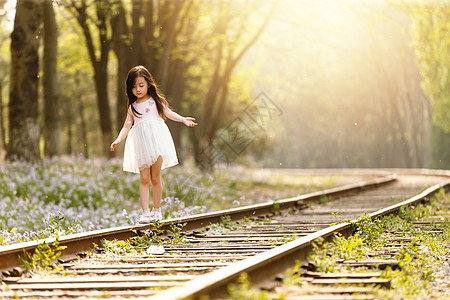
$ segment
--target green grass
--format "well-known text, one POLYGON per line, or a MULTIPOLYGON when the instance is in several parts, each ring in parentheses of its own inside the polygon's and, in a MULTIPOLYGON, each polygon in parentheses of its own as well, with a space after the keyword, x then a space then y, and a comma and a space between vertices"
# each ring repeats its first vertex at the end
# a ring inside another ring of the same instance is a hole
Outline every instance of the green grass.
MULTIPOLYGON (((397 254, 389 258, 399 261, 400 270, 393 270, 389 267, 382 272, 382 277, 391 279, 391 289, 387 290, 379 289, 376 296, 377 299, 445 299, 449 290, 449 285, 444 283, 444 279, 447 275, 443 269, 450 258, 449 240, 450 224, 447 217, 441 224, 435 224, 429 227, 442 229, 442 233, 435 233, 425 230, 421 230, 409 221, 428 220, 431 216, 448 215, 449 211, 450 195, 441 190, 431 201, 430 205, 424 205, 420 204, 414 207, 406 207, 401 209, 398 215, 390 215, 373 221, 367 216, 362 217, 352 225, 354 234, 347 238, 338 234, 334 236, 333 242, 318 241, 313 245, 314 249, 309 257, 320 272, 359 272, 367 270, 360 268, 351 268, 337 262, 340 259, 352 260, 369 259, 369 254, 377 253, 377 248, 386 245, 390 239, 401 236, 413 238, 411 242, 403 242, 397 254)), ((298 274, 292 270, 288 273, 286 281, 293 285, 301 285, 298 274)))

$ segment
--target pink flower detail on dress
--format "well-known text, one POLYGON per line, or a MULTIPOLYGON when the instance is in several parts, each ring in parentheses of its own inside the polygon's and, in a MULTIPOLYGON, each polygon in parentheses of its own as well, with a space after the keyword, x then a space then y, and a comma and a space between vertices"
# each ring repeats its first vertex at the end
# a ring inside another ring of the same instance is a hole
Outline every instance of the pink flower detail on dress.
POLYGON ((150 110, 149 108, 146 108, 145 111, 146 112, 148 113, 150 110))

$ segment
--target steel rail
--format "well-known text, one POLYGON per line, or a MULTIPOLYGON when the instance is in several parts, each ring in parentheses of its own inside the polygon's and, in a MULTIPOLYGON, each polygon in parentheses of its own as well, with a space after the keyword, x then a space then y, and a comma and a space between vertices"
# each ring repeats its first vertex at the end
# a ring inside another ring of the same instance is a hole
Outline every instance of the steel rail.
MULTIPOLYGON (((275 203, 278 210, 286 210, 290 208, 301 208, 307 202, 319 201, 323 196, 333 197, 390 183, 397 179, 397 174, 390 174, 390 175, 369 180, 354 183, 338 187, 310 193, 294 197, 226 210, 196 215, 190 217, 169 219, 163 223, 161 229, 164 230, 170 229, 171 224, 186 224, 182 231, 189 231, 201 228, 208 225, 221 222, 221 217, 225 215, 229 216, 233 221, 252 216, 265 215, 273 213, 275 203)), ((156 229, 153 225, 135 225, 98 230, 82 233, 63 236, 59 237, 59 245, 67 247, 62 252, 61 258, 65 258, 73 256, 81 252, 90 250, 93 246, 93 243, 99 244, 102 239, 113 239, 124 240, 129 238, 135 236, 137 231, 156 229)), ((4 271, 21 265, 21 261, 20 257, 24 255, 24 252, 32 253, 39 245, 44 243, 51 244, 56 240, 54 237, 41 240, 4 246, 0 246, 0 271, 4 271)))
MULTIPOLYGON (((211 299, 225 296, 227 291, 227 286, 231 283, 235 282, 239 275, 243 273, 248 273, 253 284, 257 284, 267 280, 293 266, 298 262, 303 263, 307 262, 307 255, 311 251, 313 242, 320 238, 328 241, 335 233, 340 233, 347 236, 350 235, 351 226, 352 222, 357 222, 357 218, 351 221, 339 224, 323 229, 311 234, 241 261, 239 263, 228 266, 199 277, 181 286, 169 289, 150 298, 151 300, 197 299, 207 295, 211 299)), ((437 184, 414 196, 397 204, 384 208, 368 215, 373 219, 396 212, 402 207, 416 204, 431 196, 442 188, 446 189, 450 189, 450 178, 443 183, 437 184)))
POLYGON ((334 168, 301 169, 291 169, 287 168, 281 169, 272 169, 268 168, 263 170, 273 174, 304 175, 326 175, 330 176, 341 175, 355 175, 353 176, 363 175, 386 176, 391 174, 404 175, 426 175, 439 176, 450 177, 450 170, 431 169, 417 168, 379 168, 375 169, 359 168, 342 168, 338 169, 334 168))

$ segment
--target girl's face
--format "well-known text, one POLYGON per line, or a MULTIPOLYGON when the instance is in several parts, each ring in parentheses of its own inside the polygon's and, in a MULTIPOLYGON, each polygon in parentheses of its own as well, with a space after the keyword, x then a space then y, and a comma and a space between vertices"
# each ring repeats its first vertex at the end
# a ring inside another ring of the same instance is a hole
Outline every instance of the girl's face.
POLYGON ((147 82, 144 77, 140 76, 136 78, 135 83, 132 89, 133 94, 137 97, 137 101, 142 100, 146 100, 148 93, 148 89, 149 87, 147 82))

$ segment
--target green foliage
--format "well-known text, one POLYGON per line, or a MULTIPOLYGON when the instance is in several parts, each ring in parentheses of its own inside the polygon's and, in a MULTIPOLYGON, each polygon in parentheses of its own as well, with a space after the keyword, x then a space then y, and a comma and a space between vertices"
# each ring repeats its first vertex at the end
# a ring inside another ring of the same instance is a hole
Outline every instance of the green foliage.
POLYGON ((331 216, 332 214, 335 220, 335 223, 331 224, 331 226, 332 226, 339 223, 344 222, 346 221, 339 219, 343 216, 341 215, 340 215, 334 212, 331 212, 331 216))
POLYGON ((220 223, 218 223, 210 224, 207 228, 210 232, 219 233, 224 233, 229 232, 229 231, 238 229, 240 226, 238 222, 232 222, 231 216, 227 215, 222 215, 220 218, 220 223))
POLYGON ((441 242, 437 242, 434 238, 428 238, 418 234, 411 243, 406 244, 399 249, 399 252, 395 258, 399 261, 400 270, 393 270, 389 267, 382 272, 383 277, 391 279, 393 291, 386 293, 380 290, 378 293, 380 298, 387 299, 410 299, 422 296, 429 297, 432 293, 430 283, 435 281, 435 271, 441 267, 445 260, 445 258, 449 253, 448 249, 445 249, 445 244, 441 242))
POLYGON ((280 299, 278 300, 286 299, 285 295, 272 296, 266 291, 262 291, 253 287, 250 278, 247 273, 243 273, 238 276, 237 283, 235 283, 228 285, 227 289, 230 296, 224 299, 231 300, 271 300, 280 299))
POLYGON ((331 250, 332 245, 329 243, 324 243, 323 238, 318 238, 312 243, 313 249, 309 255, 309 259, 314 263, 317 268, 317 271, 324 272, 334 272, 336 267, 336 257, 331 250))
POLYGON ((354 259, 362 259, 367 253, 367 248, 368 246, 358 233, 355 234, 347 238, 346 238, 340 234, 336 234, 333 238, 333 243, 323 243, 323 239, 317 241, 313 243, 313 250, 310 258, 317 267, 318 271, 327 272, 334 272, 336 269, 336 260, 341 259, 349 260, 354 259))
POLYGON ((231 218, 232 217, 228 215, 224 215, 220 217, 221 221, 220 220, 220 225, 224 227, 225 229, 229 231, 234 230, 240 227, 239 222, 233 222, 231 218))
POLYGON ((165 243, 172 244, 178 244, 187 243, 187 241, 185 237, 182 233, 183 228, 188 224, 186 223, 182 223, 174 224, 172 223, 169 230, 167 230, 167 238, 165 239, 165 243))
POLYGON ((286 270, 284 275, 283 278, 283 284, 290 285, 301 285, 301 281, 299 280, 302 275, 302 272, 300 271, 301 265, 299 261, 297 260, 295 265, 294 268, 286 270))
MULTIPOLYGON (((409 44, 410 37, 405 28, 410 20, 388 4, 392 1, 362 1, 355 5, 350 0, 327 4, 336 17, 329 16, 318 1, 311 1, 304 5, 280 1, 277 10, 269 13, 274 19, 263 36, 262 45, 269 45, 264 56, 264 47, 241 57, 237 56, 256 32, 270 5, 243 2, 219 6, 214 2, 199 1, 181 5, 180 12, 170 0, 165 8, 165 14, 179 30, 167 48, 168 26, 151 26, 155 31, 145 35, 155 38, 139 40, 141 45, 147 45, 154 74, 164 74, 159 80, 175 77, 182 85, 161 82, 162 86, 173 87, 166 95, 183 95, 170 100, 182 113, 201 117, 206 94, 212 89, 211 82, 217 66, 223 83, 227 83, 222 90, 228 93, 219 128, 224 128, 236 118, 244 116, 243 109, 253 100, 248 83, 253 80, 283 109, 282 124, 271 123, 248 147, 258 162, 266 150, 273 150, 266 158, 265 165, 308 167, 412 165, 423 164, 423 153, 427 153, 428 121, 427 103, 423 96, 415 87, 419 87, 420 77, 413 62, 414 54, 409 44), (237 65, 229 77, 225 75, 224 66, 237 65), (265 62, 277 60, 275 68, 265 62), (330 57, 325 49, 330 49, 336 54, 330 57), (282 16, 283 24, 276 21, 282 16), (409 161, 402 158, 415 156, 409 161), (281 26, 292 30, 279 30, 281 26), (169 72, 165 74, 158 65, 169 72), (239 64, 232 59, 239 58, 239 64)), ((99 131, 92 67, 82 31, 63 1, 55 3, 59 31, 58 62, 58 74, 61 97, 57 100, 63 102, 62 130, 73 134, 61 134, 61 142, 67 152, 82 153, 85 149, 80 128, 80 110, 86 114, 89 154, 100 154, 99 131)), ((418 61, 423 61, 422 75, 431 88, 435 119, 448 120, 448 41, 443 34, 448 31, 448 19, 446 6, 448 1, 435 0, 431 2, 424 1, 428 11, 418 8, 416 14, 416 49, 418 61), (432 9, 433 5, 444 7, 437 14, 432 9)), ((110 104, 115 103, 112 98, 124 88, 116 74, 118 60, 112 53, 107 74, 98 74, 108 78, 108 94, 110 104)), ((2 26, 1 60, 7 62, 2 65, 0 77, 7 73, 9 50, 10 26, 2 26)), ((93 36, 97 36, 95 5, 88 5, 89 25, 93 36)), ((125 29, 118 38, 131 47, 134 37, 125 29)), ((117 1, 113 1, 107 15, 117 13, 117 1)), ((124 3, 126 18, 130 17, 132 4, 124 3)), ((95 54, 99 55, 99 40, 94 38, 95 54)), ((179 193, 191 201, 196 193, 191 190, 191 195, 179 193)), ((111 113, 113 125, 121 122, 115 119, 118 113, 111 113)), ((233 159, 244 162, 250 160, 243 155, 233 159)), ((182 141, 187 141, 185 132, 181 131, 182 141)), ((157 20, 156 16, 145 20, 157 20)))
POLYGON ((329 198, 325 195, 322 195, 320 198, 319 202, 322 204, 325 204, 329 202, 329 198))
POLYGON ((280 203, 276 200, 273 201, 272 212, 276 215, 278 215, 280 212, 280 203))
POLYGON ((124 240, 116 240, 118 239, 110 240, 102 239, 100 242, 100 247, 105 250, 112 253, 118 254, 122 254, 138 252, 142 252, 142 250, 140 247, 136 247, 132 244, 130 239, 124 240))
POLYGON ((415 221, 421 219, 426 216, 430 214, 431 208, 431 206, 419 204, 419 205, 415 206, 411 206, 401 207, 399 210, 399 214, 398 212, 399 217, 407 221, 415 221))
POLYGON ((55 241, 49 244, 45 242, 38 245, 32 254, 24 250, 24 255, 20 257, 21 260, 26 270, 31 271, 36 271, 57 270, 61 269, 56 265, 52 262, 61 255, 61 251, 67 248, 66 246, 59 246, 59 241, 58 237, 55 241))
POLYGON ((438 0, 427 0, 425 1, 417 1, 411 4, 410 8, 413 18, 412 32, 416 58, 423 80, 423 88, 428 97, 429 97, 433 107, 433 119, 434 123, 445 131, 450 133, 450 41, 449 37, 450 25, 450 2, 438 0))
POLYGON ((410 221, 425 220, 429 217, 435 215, 448 215, 449 196, 442 188, 431 200, 429 205, 420 204, 414 207, 405 207, 396 215, 385 216, 379 220, 372 220, 366 214, 351 225, 355 235, 345 238, 339 234, 333 237, 333 243, 323 243, 323 239, 313 243, 313 250, 309 258, 317 267, 318 272, 338 272, 348 270, 344 265, 338 263, 337 259, 367 259, 372 254, 380 251, 379 247, 385 245, 390 239, 403 236, 413 239, 409 242, 402 242, 401 246, 396 248, 397 252, 390 259, 398 260, 400 269, 393 270, 389 267, 382 272, 383 277, 391 279, 392 288, 388 290, 381 289, 377 290, 376 299, 415 299, 419 297, 440 299, 439 294, 435 295, 437 278, 438 275, 442 283, 442 269, 450 253, 448 246, 450 227, 450 222, 446 219, 437 224, 432 223, 424 229, 410 221), (437 227, 441 231, 436 232, 437 227))
POLYGON ((379 219, 372 220, 370 216, 365 212, 364 215, 356 220, 356 222, 352 222, 352 232, 357 233, 366 245, 372 246, 378 244, 382 233, 383 233, 384 229, 379 219))
POLYGON ((362 259, 366 253, 366 246, 365 242, 357 232, 351 236, 347 238, 339 234, 335 235, 333 239, 334 247, 333 246, 334 253, 338 258, 347 260, 352 259, 362 259))
POLYGON ((383 217, 381 221, 382 227, 394 232, 408 232, 413 230, 414 229, 414 225, 406 220, 402 218, 398 215, 390 215, 383 217))
POLYGON ((147 248, 153 245, 178 244, 186 243, 185 237, 182 233, 182 230, 186 223, 180 224, 170 224, 170 229, 166 230, 162 229, 164 223, 161 222, 153 224, 154 228, 151 232, 140 236, 136 236, 125 240, 101 240, 101 248, 109 252, 118 254, 137 253, 145 252, 147 248))
POLYGON ((429 168, 439 169, 443 169, 447 170, 450 169, 450 132, 445 133, 447 132, 433 124, 431 131, 431 149, 430 158, 428 164, 429 168))
POLYGON ((170 229, 166 230, 162 229, 164 222, 157 222, 152 224, 154 228, 150 231, 143 235, 130 238, 126 240, 102 240, 100 246, 106 251, 117 254, 140 253, 145 252, 147 248, 153 245, 176 244, 181 244, 187 242, 182 232, 187 223, 170 224, 170 229))
POLYGON ((152 230, 147 236, 149 237, 151 242, 157 244, 163 244, 164 240, 162 237, 166 231, 163 229, 162 228, 164 224, 163 222, 158 221, 152 224, 154 228, 152 230))

